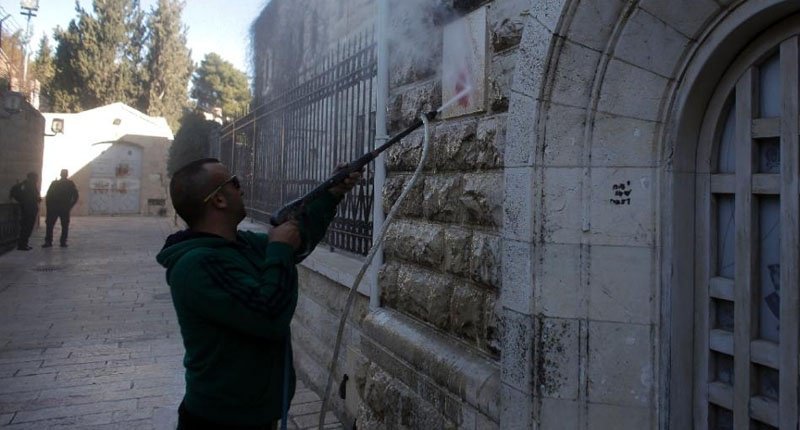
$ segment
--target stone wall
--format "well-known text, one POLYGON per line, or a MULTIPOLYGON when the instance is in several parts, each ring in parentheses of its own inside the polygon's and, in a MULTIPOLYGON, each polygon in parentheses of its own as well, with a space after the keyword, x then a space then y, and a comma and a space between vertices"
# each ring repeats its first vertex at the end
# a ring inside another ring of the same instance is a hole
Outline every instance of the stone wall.
MULTIPOLYGON (((21 112, 7 117, 0 117, 0 173, 0 203, 11 203, 9 196, 9 189, 19 181, 24 181, 28 172, 41 173, 43 161, 44 135, 44 117, 27 102, 23 102, 21 112)), ((16 212, 9 205, 0 210, 2 232, 0 232, 0 253, 16 245, 17 225, 16 212)))
MULTIPOLYGON (((296 311, 292 324, 293 346, 295 358, 295 367, 300 378, 317 393, 323 393, 328 376, 328 372, 340 319, 349 289, 342 285, 301 265, 298 273, 299 277, 300 294, 296 311)), ((368 298, 358 295, 349 315, 337 364, 329 411, 334 411, 347 428, 351 428, 362 401, 358 387, 364 385, 367 369, 359 345, 360 329, 361 323, 368 311, 368 298), (339 389, 346 375, 345 399, 341 399, 339 389)))
MULTIPOLYGON (((432 17, 428 60, 424 56, 390 55, 389 135, 400 131, 420 114, 442 104, 441 85, 442 27, 452 20, 486 5, 489 35, 485 107, 478 113, 431 123, 430 137, 431 153, 416 190, 412 191, 400 213, 400 218, 390 227, 385 244, 385 263, 380 276, 382 312, 367 317, 362 347, 370 362, 363 406, 359 416, 359 428, 447 428, 498 429, 501 414, 499 386, 503 338, 499 299, 502 291, 502 250, 504 159, 511 83, 529 2, 513 0, 476 2, 414 2, 432 17), (419 344, 420 337, 430 343, 427 348, 414 348, 403 343, 419 344), (449 383, 448 378, 464 382, 449 383), (398 352, 413 348, 413 353, 398 352), (395 330, 399 324, 407 330, 395 330)), ((384 210, 389 211, 420 160, 424 131, 420 129, 387 152, 387 179, 383 194, 384 210)), ((403 31, 403 8, 393 21, 393 31, 403 31)))
MULTIPOLYGON (((706 382, 694 380, 693 370, 709 364, 694 361, 694 292, 707 285, 694 285, 693 238, 695 171, 700 125, 711 94, 731 63, 756 35, 800 10, 797 1, 734 2, 725 0, 505 0, 483 1, 412 0, 392 3, 393 32, 431 55, 391 48, 389 123, 391 135, 441 103, 441 27, 456 15, 488 6, 489 45, 485 108, 482 112, 431 123, 432 159, 388 235, 380 278, 382 308, 355 316, 348 343, 355 366, 359 428, 680 429, 705 425, 690 391, 706 382), (420 10, 430 28, 421 39, 402 31, 409 18, 409 5, 420 10)), ((413 172, 421 153, 421 129, 387 153, 388 180, 383 190, 383 207, 388 210, 413 172)))
POLYGON ((28 172, 33 172, 39 175, 42 169, 44 140, 44 117, 28 103, 24 101, 21 112, 5 118, 0 118, 0 150, 3 154, 0 158, 0 200, 7 201, 9 188, 19 181, 24 180, 28 172))
MULTIPOLYGON (((173 216, 174 212, 168 192, 169 181, 167 177, 167 165, 168 151, 171 144, 169 139, 158 137, 127 135, 118 141, 119 144, 134 145, 142 149, 141 172, 140 183, 138 215, 162 215, 157 211, 163 206, 166 210, 162 216, 173 216), (164 202, 164 206, 147 204, 151 200, 164 202)), ((70 172, 70 179, 74 181, 79 191, 79 201, 70 213, 74 216, 81 216, 90 215, 90 201, 92 197, 91 180, 93 166, 90 162, 83 168, 75 172, 70 172)))

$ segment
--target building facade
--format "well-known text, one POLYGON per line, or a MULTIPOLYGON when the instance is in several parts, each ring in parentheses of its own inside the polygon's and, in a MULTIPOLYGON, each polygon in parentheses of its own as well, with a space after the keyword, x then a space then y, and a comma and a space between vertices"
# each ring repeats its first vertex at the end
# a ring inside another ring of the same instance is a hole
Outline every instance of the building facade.
MULTIPOLYGON (((0 159, 0 202, 0 253, 16 246, 19 224, 17 204, 10 199, 9 191, 16 183, 24 180, 29 172, 37 173, 41 171, 43 160, 44 137, 43 135, 44 119, 41 113, 26 101, 22 101, 19 112, 9 112, 0 106, 0 151, 2 155, 0 159)), ((7 95, 4 89, 0 89, 0 103, 7 95)))
POLYGON ((44 163, 42 170, 42 195, 44 196, 51 181, 58 179, 61 170, 66 168, 79 189, 80 198, 72 213, 76 215, 158 215, 165 216, 172 213, 168 194, 167 161, 169 147, 174 137, 164 118, 148 116, 122 103, 115 103, 75 114, 55 113, 46 113, 44 163))
MULTIPOLYGON (((368 284, 351 314, 335 377, 345 395, 331 400, 341 419, 360 428, 579 429, 798 428, 799 253, 798 109, 800 2, 785 0, 560 0, 428 1, 391 2, 389 135, 400 131, 421 113, 439 107, 449 92, 439 67, 447 51, 442 29, 465 16, 485 16, 485 74, 475 78, 483 94, 478 110, 432 123, 432 155, 423 178, 388 234, 380 279, 380 307, 369 307, 368 284)), ((365 24, 348 22, 352 30, 374 23, 374 2, 296 2, 272 0, 254 24, 256 93, 268 100, 271 90, 292 85, 277 79, 302 70, 320 50, 309 50, 309 39, 327 47, 352 33, 329 31, 338 18, 325 8, 357 5, 365 24), (265 24, 277 18, 295 32, 291 43, 274 35, 289 35, 265 24), (314 17, 329 16, 327 28, 308 21, 314 17), (275 62, 279 56, 296 59, 296 63, 275 62)), ((300 373, 318 390, 325 379, 337 321, 360 258, 321 249, 308 259, 300 273, 302 291, 293 328, 300 373)), ((387 155, 384 210, 392 205, 420 158, 423 130, 418 130, 387 155)))

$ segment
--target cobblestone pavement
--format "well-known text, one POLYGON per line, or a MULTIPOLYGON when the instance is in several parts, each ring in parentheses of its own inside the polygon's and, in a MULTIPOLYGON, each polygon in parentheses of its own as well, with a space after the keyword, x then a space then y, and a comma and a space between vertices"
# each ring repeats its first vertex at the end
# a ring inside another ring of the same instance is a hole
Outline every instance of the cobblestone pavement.
MULTIPOLYGON (((154 260, 165 238, 175 227, 165 218, 133 217, 74 217, 70 231, 70 247, 42 249, 43 223, 31 239, 32 252, 11 251, 0 257, 0 427, 10 429, 174 429, 177 419, 175 412, 183 393, 182 344, 163 269, 154 260)), ((318 396, 298 381, 298 389, 292 405, 289 429, 315 428, 321 403, 318 396)), ((343 428, 330 413, 326 420, 332 429, 343 428)))

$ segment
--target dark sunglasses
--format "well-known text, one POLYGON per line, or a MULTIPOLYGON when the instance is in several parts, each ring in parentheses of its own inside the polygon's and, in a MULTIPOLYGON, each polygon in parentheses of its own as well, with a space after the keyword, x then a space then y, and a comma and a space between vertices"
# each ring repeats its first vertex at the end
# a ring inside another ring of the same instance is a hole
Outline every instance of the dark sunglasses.
POLYGON ((222 183, 211 192, 203 201, 203 203, 207 203, 213 196, 223 188, 226 184, 231 183, 237 190, 241 190, 241 185, 236 175, 234 175, 222 183))

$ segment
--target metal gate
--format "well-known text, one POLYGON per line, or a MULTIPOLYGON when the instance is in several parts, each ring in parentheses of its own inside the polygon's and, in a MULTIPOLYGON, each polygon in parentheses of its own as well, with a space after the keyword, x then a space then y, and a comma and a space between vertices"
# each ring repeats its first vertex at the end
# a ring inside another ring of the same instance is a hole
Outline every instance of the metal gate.
MULTIPOLYGON (((329 177, 336 164, 351 161, 374 147, 376 98, 374 87, 377 69, 374 34, 370 31, 341 44, 320 62, 301 75, 297 84, 283 94, 275 96, 227 124, 212 137, 212 153, 241 177, 250 215, 264 221, 284 204, 306 193, 329 177)), ((337 214, 329 229, 326 241, 331 247, 365 255, 372 244, 373 165, 368 165, 360 182, 339 206, 337 214)))
POLYGON ((140 214, 140 188, 142 172, 142 149, 137 146, 120 143, 115 143, 93 161, 91 165, 89 214, 97 215, 140 214))

